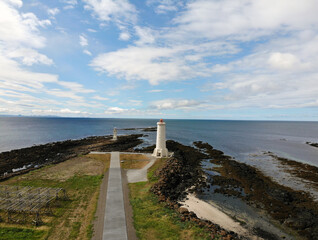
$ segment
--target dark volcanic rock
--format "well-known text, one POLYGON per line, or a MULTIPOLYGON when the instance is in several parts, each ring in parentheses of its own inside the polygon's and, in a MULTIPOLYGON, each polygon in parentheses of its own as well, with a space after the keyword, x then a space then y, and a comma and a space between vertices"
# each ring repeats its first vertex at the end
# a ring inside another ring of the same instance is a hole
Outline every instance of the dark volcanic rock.
POLYGON ((129 128, 119 129, 122 130, 130 131, 133 130, 140 130, 146 132, 153 132, 157 131, 157 127, 147 127, 145 128, 129 128))
POLYGON ((160 192, 160 195, 164 195, 165 197, 175 201, 183 199, 186 195, 185 190, 191 187, 198 191, 205 186, 205 180, 203 176, 203 172, 201 168, 201 160, 207 156, 196 149, 191 147, 182 145, 182 144, 169 140, 167 143, 167 147, 170 151, 174 152, 174 157, 167 160, 163 167, 157 174, 160 178, 158 182, 152 187, 152 191, 156 193, 160 192))
POLYGON ((152 145, 147 147, 141 148, 137 148, 136 147, 135 152, 146 153, 152 153, 154 151, 155 147, 155 145, 152 145))
POLYGON ((118 140, 106 145, 105 145, 102 147, 101 148, 102 151, 133 151, 133 148, 138 145, 142 143, 143 141, 140 139, 138 139, 144 135, 141 134, 132 134, 134 135, 120 136, 119 135, 118 140))

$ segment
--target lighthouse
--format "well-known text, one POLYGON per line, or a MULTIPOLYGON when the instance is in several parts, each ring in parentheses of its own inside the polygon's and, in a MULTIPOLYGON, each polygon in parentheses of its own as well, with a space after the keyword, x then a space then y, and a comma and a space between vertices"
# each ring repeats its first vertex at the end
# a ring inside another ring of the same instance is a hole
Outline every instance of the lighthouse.
POLYGON ((117 129, 115 126, 113 132, 113 136, 112 140, 115 141, 117 140, 117 129))
POLYGON ((164 157, 168 157, 168 150, 166 147, 166 125, 162 118, 158 123, 157 121, 157 133, 156 144, 156 148, 154 149, 153 156, 157 157, 158 158, 164 157))

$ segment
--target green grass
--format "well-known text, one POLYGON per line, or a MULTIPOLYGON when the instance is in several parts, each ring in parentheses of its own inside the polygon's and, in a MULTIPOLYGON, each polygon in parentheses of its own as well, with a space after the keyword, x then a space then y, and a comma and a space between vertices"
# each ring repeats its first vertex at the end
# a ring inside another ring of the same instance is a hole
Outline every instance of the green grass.
POLYGON ((70 240, 72 239, 76 239, 79 233, 79 230, 81 226, 81 223, 79 222, 74 222, 72 226, 72 228, 69 238, 70 240))
POLYGON ((0 227, 0 239, 5 240, 23 240, 31 240, 42 239, 45 234, 45 231, 42 231, 30 229, 20 228, 4 227, 0 227))
MULTIPOLYGON (((92 214, 90 217, 91 218, 90 222, 91 222, 88 227, 86 233, 87 231, 87 239, 92 239, 94 232, 94 227, 93 222, 95 219, 95 215, 97 210, 98 202, 98 200, 95 204, 93 213, 92 214)), ((104 175, 105 174, 101 175, 101 177, 99 181, 98 185, 99 187, 101 183, 104 176, 104 175)), ((100 195, 100 191, 98 189, 98 195, 100 195)))
POLYGON ((39 187, 47 187, 64 188, 67 190, 77 190, 75 191, 86 189, 84 190, 90 189, 94 189, 99 186, 103 177, 103 175, 88 176, 89 175, 78 176, 76 175, 64 182, 57 181, 45 179, 28 179, 18 182, 14 183, 14 185, 24 186, 39 187))
MULTIPOLYGON (((79 233, 79 230, 81 226, 81 222, 78 221, 73 223, 70 223, 67 218, 68 216, 67 212, 71 209, 75 208, 79 204, 84 201, 85 202, 89 201, 89 198, 100 185, 103 177, 103 175, 97 175, 93 176, 83 175, 79 176, 75 175, 64 182, 45 179, 25 179, 21 181, 15 182, 14 181, 14 185, 24 186, 41 187, 60 187, 66 189, 67 193, 76 193, 75 195, 71 194, 70 201, 61 201, 58 207, 54 208, 54 219, 46 225, 50 227, 48 231, 38 231, 30 229, 18 228, 10 228, 2 227, 0 233, 0 239, 47 239, 51 236, 54 226, 65 219, 65 225, 66 227, 70 226, 71 232, 69 239, 76 239, 79 233)), ((94 225, 90 224, 87 229, 87 239, 91 239, 93 232, 93 226, 94 225)), ((96 203, 94 214, 92 216, 88 216, 92 221, 96 211, 97 205, 96 203)))
POLYGON ((149 182, 142 182, 129 184, 130 190, 130 200, 133 210, 134 223, 138 239, 145 239, 149 240, 156 239, 210 239, 210 234, 204 229, 199 227, 196 223, 190 222, 182 222, 179 217, 177 212, 166 207, 163 203, 159 203, 156 195, 155 195, 149 191, 150 187, 159 179, 154 174, 157 169, 162 165, 164 160, 159 160, 149 169, 148 174, 149 182))

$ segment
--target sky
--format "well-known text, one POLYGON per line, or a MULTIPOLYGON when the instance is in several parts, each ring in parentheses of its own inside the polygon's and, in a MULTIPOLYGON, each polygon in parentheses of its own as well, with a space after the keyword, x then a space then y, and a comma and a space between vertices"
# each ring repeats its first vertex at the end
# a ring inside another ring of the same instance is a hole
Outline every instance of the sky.
POLYGON ((0 115, 54 116, 75 117, 205 119, 288 120, 318 121, 318 0, 159 0, 59 0, 51 1, 29 0, 0 0, 0 115))

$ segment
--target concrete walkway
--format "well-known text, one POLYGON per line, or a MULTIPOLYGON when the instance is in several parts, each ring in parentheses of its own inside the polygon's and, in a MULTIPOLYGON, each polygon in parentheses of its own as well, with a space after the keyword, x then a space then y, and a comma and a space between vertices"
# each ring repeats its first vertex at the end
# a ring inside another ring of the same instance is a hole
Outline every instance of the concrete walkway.
POLYGON ((157 159, 150 154, 144 154, 147 155, 149 158, 149 162, 146 166, 141 169, 131 169, 127 170, 127 178, 129 183, 134 183, 139 182, 148 181, 147 177, 148 169, 153 165, 156 160, 157 159))
POLYGON ((103 240, 110 240, 114 239, 119 240, 127 240, 127 233, 126 222, 123 193, 121 173, 119 152, 112 152, 111 155, 107 193, 105 213, 104 224, 103 236, 103 240))

